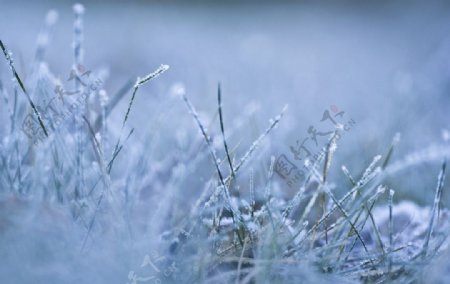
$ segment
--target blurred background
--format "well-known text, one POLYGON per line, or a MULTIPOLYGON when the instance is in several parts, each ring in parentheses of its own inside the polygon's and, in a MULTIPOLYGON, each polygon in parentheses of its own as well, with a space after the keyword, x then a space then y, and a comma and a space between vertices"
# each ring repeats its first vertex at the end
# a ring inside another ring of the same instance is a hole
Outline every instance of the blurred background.
MULTIPOLYGON (((288 147, 308 136, 307 129, 312 124, 319 129, 323 111, 333 105, 345 111, 345 118, 356 120, 356 125, 339 143, 332 174, 337 180, 346 181, 339 168, 343 163, 358 177, 376 154, 386 154, 394 134, 400 131, 402 138, 395 151, 393 160, 401 160, 406 154, 426 149, 432 145, 446 145, 445 130, 449 128, 450 22, 450 3, 443 1, 343 1, 338 4, 327 1, 314 2, 266 1, 85 1, 84 34, 85 66, 89 69, 107 69, 109 76, 103 86, 112 95, 129 80, 149 73, 163 63, 171 66, 169 72, 142 89, 136 100, 130 122, 137 130, 134 139, 144 141, 149 135, 155 138, 154 160, 162 160, 168 152, 183 151, 177 142, 183 137, 198 136, 198 132, 181 100, 172 100, 173 85, 183 84, 205 123, 211 123, 210 132, 219 135, 218 121, 213 119, 217 109, 217 84, 222 83, 225 128, 230 130, 230 146, 237 146, 237 157, 245 153, 251 143, 269 124, 269 119, 277 115, 286 103, 289 107, 280 125, 270 136, 255 167, 266 167, 271 155, 293 156, 288 147)), ((53 29, 46 54, 50 71, 62 80, 68 76, 72 63, 73 1, 0 1, 0 36, 14 54, 18 70, 24 74, 28 71, 35 52, 36 38, 48 10, 56 9, 60 18, 53 29)), ((389 183, 403 196, 427 204, 431 201, 437 174, 445 152, 438 149, 425 163, 398 172, 389 183)), ((124 99, 112 120, 119 126, 129 99, 124 99)), ((3 62, 0 77, 9 76, 7 65, 3 62)), ((211 175, 210 171, 198 173, 206 180, 211 175)), ((211 168, 206 158, 204 164, 211 168)))

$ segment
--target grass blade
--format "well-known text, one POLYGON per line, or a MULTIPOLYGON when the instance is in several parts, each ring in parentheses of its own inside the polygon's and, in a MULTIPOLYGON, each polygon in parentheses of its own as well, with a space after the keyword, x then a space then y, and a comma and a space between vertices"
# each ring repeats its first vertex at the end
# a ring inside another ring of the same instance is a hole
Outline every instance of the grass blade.
POLYGON ((227 145, 224 131, 224 127, 222 111, 221 96, 221 87, 219 82, 218 87, 218 104, 219 116, 220 126, 222 134, 223 142, 227 158, 230 168, 232 177, 236 176, 235 175, 234 170, 230 156, 227 145))
POLYGON ((0 41, 0 47, 2 50, 5 57, 9 64, 14 77, 18 83, 21 89, 26 96, 29 103, 34 112, 37 117, 39 124, 43 131, 46 136, 48 137, 48 133, 41 116, 30 96, 26 90, 24 85, 18 74, 15 69, 13 60, 9 52, 6 48, 1 40, 0 41))

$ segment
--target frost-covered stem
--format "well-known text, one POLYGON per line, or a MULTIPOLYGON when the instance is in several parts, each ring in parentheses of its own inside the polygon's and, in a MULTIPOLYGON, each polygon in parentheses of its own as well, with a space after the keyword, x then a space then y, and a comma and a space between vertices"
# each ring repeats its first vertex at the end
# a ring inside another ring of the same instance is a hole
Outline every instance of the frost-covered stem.
POLYGON ((385 159, 382 165, 383 170, 387 166, 389 162, 395 147, 398 143, 399 142, 401 137, 400 133, 396 133, 394 136, 387 154, 386 155, 385 159))
POLYGON ((348 178, 352 185, 353 186, 357 185, 356 184, 356 182, 351 174, 345 165, 342 165, 341 169, 343 172, 348 178))
POLYGON ((328 144, 327 143, 327 148, 325 158, 323 172, 323 176, 322 183, 325 183, 328 175, 329 170, 331 166, 331 162, 334 154, 337 148, 337 144, 336 142, 338 135, 337 137, 338 132, 336 132, 331 138, 328 144))
POLYGON ((375 168, 375 166, 382 157, 381 155, 376 155, 373 159, 371 163, 367 168, 363 174, 358 184, 362 184, 366 183, 372 174, 378 168, 375 168))
MULTIPOLYGON (((83 19, 84 9, 83 5, 77 3, 73 6, 73 10, 75 15, 75 19, 73 29, 73 41, 74 63, 73 69, 76 74, 78 74, 78 69, 83 63, 83 51, 82 47, 83 39, 83 19)), ((74 117, 75 131, 77 147, 76 164, 76 182, 75 195, 77 199, 82 195, 83 179, 82 156, 83 156, 82 133, 82 122, 81 118, 82 114, 82 106, 79 106, 76 110, 76 114, 74 117)), ((74 83, 75 91, 80 95, 82 91, 82 87, 79 81, 75 78, 74 83)))
POLYGON ((103 106, 101 110, 102 122, 102 127, 101 134, 102 132, 101 138, 102 136, 102 142, 101 140, 104 150, 107 147, 106 142, 107 144, 106 137, 107 130, 106 117, 106 106, 103 106))
MULTIPOLYGON (((375 221, 373 214, 371 213, 373 205, 374 205, 377 200, 379 195, 383 194, 386 190, 386 187, 380 185, 373 199, 373 202, 371 206, 368 210, 368 214, 370 218, 372 225, 373 229, 374 229, 377 240, 381 250, 384 256, 386 252, 385 251, 383 242, 381 236, 381 234, 375 221)), ((367 204, 371 201, 369 200, 370 201, 365 204, 367 204)))
MULTIPOLYGON (((275 128, 283 116, 285 112, 287 109, 288 105, 285 105, 280 114, 273 120, 271 120, 271 124, 270 125, 253 143, 250 148, 244 155, 240 160, 236 167, 234 169, 235 175, 239 170, 251 156, 253 153, 257 148, 261 142, 271 131, 271 130, 275 128)), ((229 181, 232 177, 230 174, 225 180, 225 183, 229 181)))
POLYGON ((267 183, 266 185, 264 199, 265 197, 266 202, 268 202, 270 201, 271 191, 271 182, 274 170, 275 161, 275 157, 273 156, 271 156, 271 158, 268 175, 267 178, 267 183))
POLYGON ((109 98, 105 90, 100 90, 98 93, 99 100, 101 109, 101 143, 104 153, 107 147, 107 136, 106 138, 107 132, 107 110, 109 103, 109 98))
MULTIPOLYGON (((375 167, 378 162, 381 158, 383 156, 379 155, 376 155, 373 159, 369 166, 367 167, 359 181, 355 183, 356 185, 361 187, 367 183, 371 178, 379 172, 381 171, 381 167, 375 167)), ((354 183, 354 181, 347 169, 343 166, 342 169, 347 176, 348 176, 352 183, 354 183)), ((357 191, 353 193, 352 197, 349 201, 349 203, 353 202, 356 198, 359 193, 359 191, 357 191)))
POLYGON ((22 163, 21 159, 22 159, 19 147, 19 135, 16 131, 14 134, 15 138, 14 144, 16 156, 17 170, 17 179, 18 189, 19 193, 23 193, 22 178, 22 174, 21 167, 22 163))
POLYGON ((438 209, 442 194, 442 191, 445 179, 446 161, 445 159, 438 177, 438 181, 435 194, 433 206, 430 219, 427 233, 422 252, 424 256, 426 256, 431 236, 434 230, 436 213, 438 209))
MULTIPOLYGON (((76 4, 72 7, 75 15, 75 18, 73 30, 74 34, 73 42, 74 60, 74 67, 76 72, 79 72, 77 67, 83 64, 84 55, 84 51, 82 47, 83 41, 84 40, 83 33, 83 24, 84 6, 80 4, 76 4)), ((75 79, 75 86, 78 91, 80 83, 75 79)))
POLYGON ((139 87, 152 80, 156 78, 163 73, 169 69, 169 65, 161 64, 158 69, 141 79, 142 78, 137 78, 137 80, 134 86, 133 91, 132 97, 130 100, 129 105, 122 124, 122 130, 125 125, 128 118, 137 92, 139 88, 139 87))
POLYGON ((15 130, 15 122, 17 113, 18 103, 18 88, 16 84, 14 87, 14 100, 12 116, 11 117, 12 121, 11 130, 11 135, 16 138, 14 138, 14 147, 16 154, 16 159, 18 167, 18 181, 17 192, 22 193, 21 190, 22 189, 21 184, 21 172, 20 168, 21 160, 20 162, 19 141, 19 136, 17 132, 15 130))
POLYGON ((15 125, 17 112, 18 104, 18 90, 16 85, 14 88, 14 99, 12 112, 11 119, 11 135, 15 130, 15 125))
POLYGON ((389 265, 388 270, 390 275, 392 268, 392 262, 393 242, 393 198, 395 191, 391 189, 389 191, 388 207, 389 205, 389 261, 389 265))
POLYGON ((255 199, 254 182, 254 172, 253 168, 250 168, 250 190, 251 203, 250 205, 251 209, 251 213, 252 219, 254 216, 255 207, 256 203, 255 199))
POLYGON ((233 166, 226 141, 224 127, 222 110, 221 95, 221 89, 220 84, 219 82, 218 89, 218 108, 219 114, 220 126, 222 134, 224 148, 226 153, 227 158, 230 168, 231 174, 234 178, 235 175, 233 166))
POLYGON ((305 191, 305 187, 301 187, 292 200, 284 210, 282 214, 282 220, 280 226, 280 227, 283 226, 286 220, 292 211, 292 209, 299 205, 302 200, 303 200, 303 196, 305 191))
POLYGON ((19 86, 27 98, 28 102, 30 105, 34 113, 37 117, 39 124, 43 131, 46 137, 47 135, 48 137, 48 133, 46 128, 44 124, 40 113, 36 107, 30 96, 26 90, 24 85, 17 72, 15 68, 13 59, 11 54, 7 49, 1 40, 0 41, 0 46, 7 61, 13 74, 13 80, 16 84, 14 84, 16 89, 18 84, 19 86))
POLYGON ((47 48, 51 30, 53 26, 56 22, 58 18, 58 14, 56 10, 51 10, 47 12, 46 18, 43 27, 38 35, 37 42, 37 46, 35 54, 35 64, 36 72, 40 62, 44 61, 45 52, 47 48))
MULTIPOLYGON (((331 162, 334 154, 337 148, 336 140, 337 138, 338 132, 335 132, 327 146, 327 147, 324 164, 322 181, 321 179, 322 184, 325 184, 328 174, 328 172, 331 166, 331 162)), ((321 198, 322 216, 325 216, 326 212, 326 197, 325 193, 321 193, 321 198)), ((328 233, 327 222, 324 222, 325 240, 326 244, 328 244, 328 233)))

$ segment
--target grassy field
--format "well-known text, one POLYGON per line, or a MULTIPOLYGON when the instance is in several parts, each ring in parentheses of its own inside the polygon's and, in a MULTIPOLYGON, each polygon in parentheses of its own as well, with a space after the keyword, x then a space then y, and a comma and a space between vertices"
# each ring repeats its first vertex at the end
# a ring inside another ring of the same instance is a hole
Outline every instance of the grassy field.
POLYGON ((444 283, 450 278, 447 259, 449 229, 447 156, 450 152, 448 122, 448 37, 443 26, 450 24, 450 8, 446 3, 405 5, 367 3, 367 7, 347 3, 341 7, 333 4, 222 4, 139 2, 103 4, 92 0, 85 5, 50 2, 19 4, 0 0, 3 9, 0 13, 0 242, 0 283, 444 283))

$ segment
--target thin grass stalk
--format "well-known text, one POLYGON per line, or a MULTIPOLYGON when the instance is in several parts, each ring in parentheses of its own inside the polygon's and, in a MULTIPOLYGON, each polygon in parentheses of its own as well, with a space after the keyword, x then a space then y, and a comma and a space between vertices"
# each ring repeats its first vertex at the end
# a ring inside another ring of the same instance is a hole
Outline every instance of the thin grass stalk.
POLYGON ((11 70, 13 74, 13 77, 18 84, 25 95, 34 113, 37 117, 39 124, 45 135, 46 136, 48 137, 48 132, 44 124, 41 116, 30 96, 26 90, 24 85, 17 72, 14 66, 14 62, 10 53, 5 46, 1 40, 0 41, 0 47, 2 50, 5 57, 9 64, 11 70))
POLYGON ((391 274, 392 268, 392 262, 393 242, 393 198, 395 191, 391 189, 389 191, 388 201, 389 211, 389 251, 388 270, 389 274, 391 274))
POLYGON ((423 245, 422 252, 424 258, 427 254, 429 243, 432 235, 435 229, 435 221, 436 215, 439 205, 441 198, 445 180, 446 162, 446 160, 444 160, 438 177, 438 182, 436 188, 434 200, 430 218, 427 232, 425 240, 423 245))
MULTIPOLYGON (((249 149, 240 160, 236 167, 235 167, 234 171, 236 174, 239 170, 252 155, 253 153, 257 148, 263 139, 276 127, 286 111, 288 106, 286 105, 285 105, 280 114, 276 117, 272 121, 270 125, 253 143, 249 149)), ((231 180, 231 176, 228 176, 225 180, 226 183, 230 178, 231 180)))
POLYGON ((218 87, 218 106, 220 125, 221 131, 222 133, 223 143, 226 154, 230 169, 232 177, 234 177, 235 176, 234 169, 231 159, 228 149, 228 146, 226 140, 224 128, 223 117, 222 111, 221 94, 221 86, 219 82, 218 87))
MULTIPOLYGON (((87 98, 86 100, 84 109, 82 105, 77 108, 76 107, 74 119, 76 142, 77 147, 76 162, 76 177, 75 198, 81 198, 84 194, 83 189, 84 185, 83 162, 83 133, 81 116, 86 109, 87 103, 87 98)), ((73 66, 72 70, 78 77, 79 69, 82 68, 84 55, 83 44, 83 24, 84 6, 77 3, 73 7, 75 18, 73 26, 73 66)), ((74 79, 74 89, 77 94, 81 94, 83 89, 82 86, 77 78, 74 79)))

